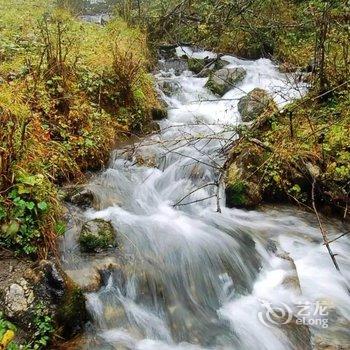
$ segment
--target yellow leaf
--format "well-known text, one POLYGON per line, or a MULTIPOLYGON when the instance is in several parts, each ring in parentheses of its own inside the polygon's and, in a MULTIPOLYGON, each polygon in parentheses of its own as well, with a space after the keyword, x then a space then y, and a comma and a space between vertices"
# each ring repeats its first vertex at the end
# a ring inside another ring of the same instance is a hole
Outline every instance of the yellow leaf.
POLYGON ((5 350, 9 344, 14 338, 15 334, 12 330, 7 330, 4 335, 1 341, 0 346, 0 350, 5 350))

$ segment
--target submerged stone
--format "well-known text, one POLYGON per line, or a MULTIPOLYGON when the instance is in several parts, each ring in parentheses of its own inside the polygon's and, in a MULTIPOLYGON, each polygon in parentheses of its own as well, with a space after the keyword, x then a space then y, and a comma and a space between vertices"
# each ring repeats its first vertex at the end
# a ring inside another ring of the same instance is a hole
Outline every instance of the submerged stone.
POLYGON ((178 58, 174 58, 166 61, 160 61, 159 66, 161 70, 168 71, 173 71, 175 75, 179 75, 183 73, 184 71, 188 70, 188 64, 187 59, 178 58))

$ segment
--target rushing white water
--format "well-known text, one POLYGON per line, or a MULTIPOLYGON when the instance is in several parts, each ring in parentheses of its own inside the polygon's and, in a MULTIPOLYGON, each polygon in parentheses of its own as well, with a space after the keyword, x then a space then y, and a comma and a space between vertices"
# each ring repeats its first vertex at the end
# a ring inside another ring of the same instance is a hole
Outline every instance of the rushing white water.
MULTIPOLYGON (((105 273, 103 286, 99 291, 87 294, 87 306, 93 318, 91 340, 85 347, 90 349, 181 350, 226 349, 250 350, 309 349, 318 339, 335 344, 349 345, 350 298, 345 284, 350 282, 350 265, 347 257, 350 251, 350 240, 345 236, 331 244, 345 277, 337 273, 323 244, 321 235, 312 215, 281 207, 260 212, 226 208, 223 188, 219 192, 221 213, 217 212, 218 205, 216 181, 219 167, 224 162, 222 150, 230 139, 235 137, 234 128, 240 121, 237 105, 239 98, 257 86, 267 90, 281 108, 292 99, 300 97, 305 91, 305 87, 293 84, 292 76, 281 75, 270 60, 245 61, 229 56, 224 56, 230 67, 244 67, 247 72, 246 78, 220 100, 204 87, 207 78, 196 78, 189 70, 176 77, 173 71, 161 72, 155 76, 161 85, 166 81, 175 87, 171 96, 162 95, 169 106, 169 117, 161 122, 161 132, 135 144, 115 151, 107 170, 97 177, 89 186, 99 200, 100 210, 90 209, 81 214, 84 220, 100 218, 111 221, 117 233, 119 263, 121 267, 105 273), (308 326, 295 324, 302 305, 306 305, 307 315, 304 321, 308 326), (271 318, 278 308, 283 315, 277 314, 271 318), (329 323, 324 327, 323 319, 329 323)), ((80 269, 90 258, 79 255, 77 249, 66 250, 76 242, 68 234, 63 242, 64 252, 63 260, 68 269, 80 269)), ((207 52, 195 52, 189 48, 177 48, 177 54, 200 58, 216 56, 207 52)), ((340 223, 332 222, 327 225, 331 239, 347 231, 340 223)))

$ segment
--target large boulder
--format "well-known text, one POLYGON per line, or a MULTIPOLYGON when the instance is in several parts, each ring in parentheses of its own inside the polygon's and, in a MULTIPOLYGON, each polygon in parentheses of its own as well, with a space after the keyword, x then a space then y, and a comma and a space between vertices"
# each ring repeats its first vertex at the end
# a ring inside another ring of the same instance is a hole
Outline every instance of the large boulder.
POLYGON ((99 252, 107 249, 111 247, 115 246, 115 233, 113 227, 111 223, 100 219, 95 219, 85 223, 82 228, 81 232, 79 236, 79 240, 80 246, 82 251, 87 252, 99 252))
POLYGON ((277 109, 277 107, 271 96, 264 90, 259 88, 256 88, 250 92, 239 100, 238 106, 238 110, 242 117, 242 121, 249 122, 254 120, 267 110, 270 109, 273 111, 277 109))
POLYGON ((247 73, 244 68, 239 67, 237 68, 223 68, 216 71, 210 76, 208 81, 205 86, 211 91, 217 95, 222 96, 237 85, 240 82, 244 79, 247 73))

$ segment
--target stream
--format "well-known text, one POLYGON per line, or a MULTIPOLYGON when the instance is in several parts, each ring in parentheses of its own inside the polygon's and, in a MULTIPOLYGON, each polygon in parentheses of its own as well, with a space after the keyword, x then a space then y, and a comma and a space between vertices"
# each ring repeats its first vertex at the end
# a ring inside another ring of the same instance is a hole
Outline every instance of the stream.
MULTIPOLYGON (((61 244, 63 266, 79 285, 96 266, 95 261, 108 261, 108 267, 101 271, 102 287, 86 292, 87 307, 92 319, 86 330, 81 349, 178 350, 230 349, 247 350, 323 349, 328 344, 350 347, 350 297, 345 285, 350 283, 350 240, 346 235, 331 244, 344 277, 337 273, 324 245, 315 216, 287 206, 267 207, 255 212, 225 207, 225 192, 223 186, 216 187, 219 169, 225 160, 224 150, 228 143, 236 137, 235 128, 241 122, 237 107, 240 98, 256 87, 264 89, 272 95, 280 108, 306 93, 306 86, 296 84, 293 76, 280 73, 270 60, 262 59, 251 61, 224 55, 229 67, 242 67, 248 72, 243 81, 219 99, 204 87, 208 78, 200 78, 188 70, 176 74, 164 59, 160 63, 161 69, 154 74, 160 87, 170 86, 172 92, 165 94, 160 88, 160 94, 168 106, 168 118, 160 121, 160 132, 115 150, 105 171, 94 177, 87 187, 95 194, 97 207, 83 210, 70 205, 71 218, 69 228, 61 244), (77 238, 82 222, 98 218, 110 221, 115 229, 118 245, 116 249, 94 256, 80 253, 77 238)), ((332 240, 348 230, 343 224, 334 220, 326 220, 325 224, 332 240)), ((215 57, 215 53, 178 47, 177 54, 196 58, 215 57)))

